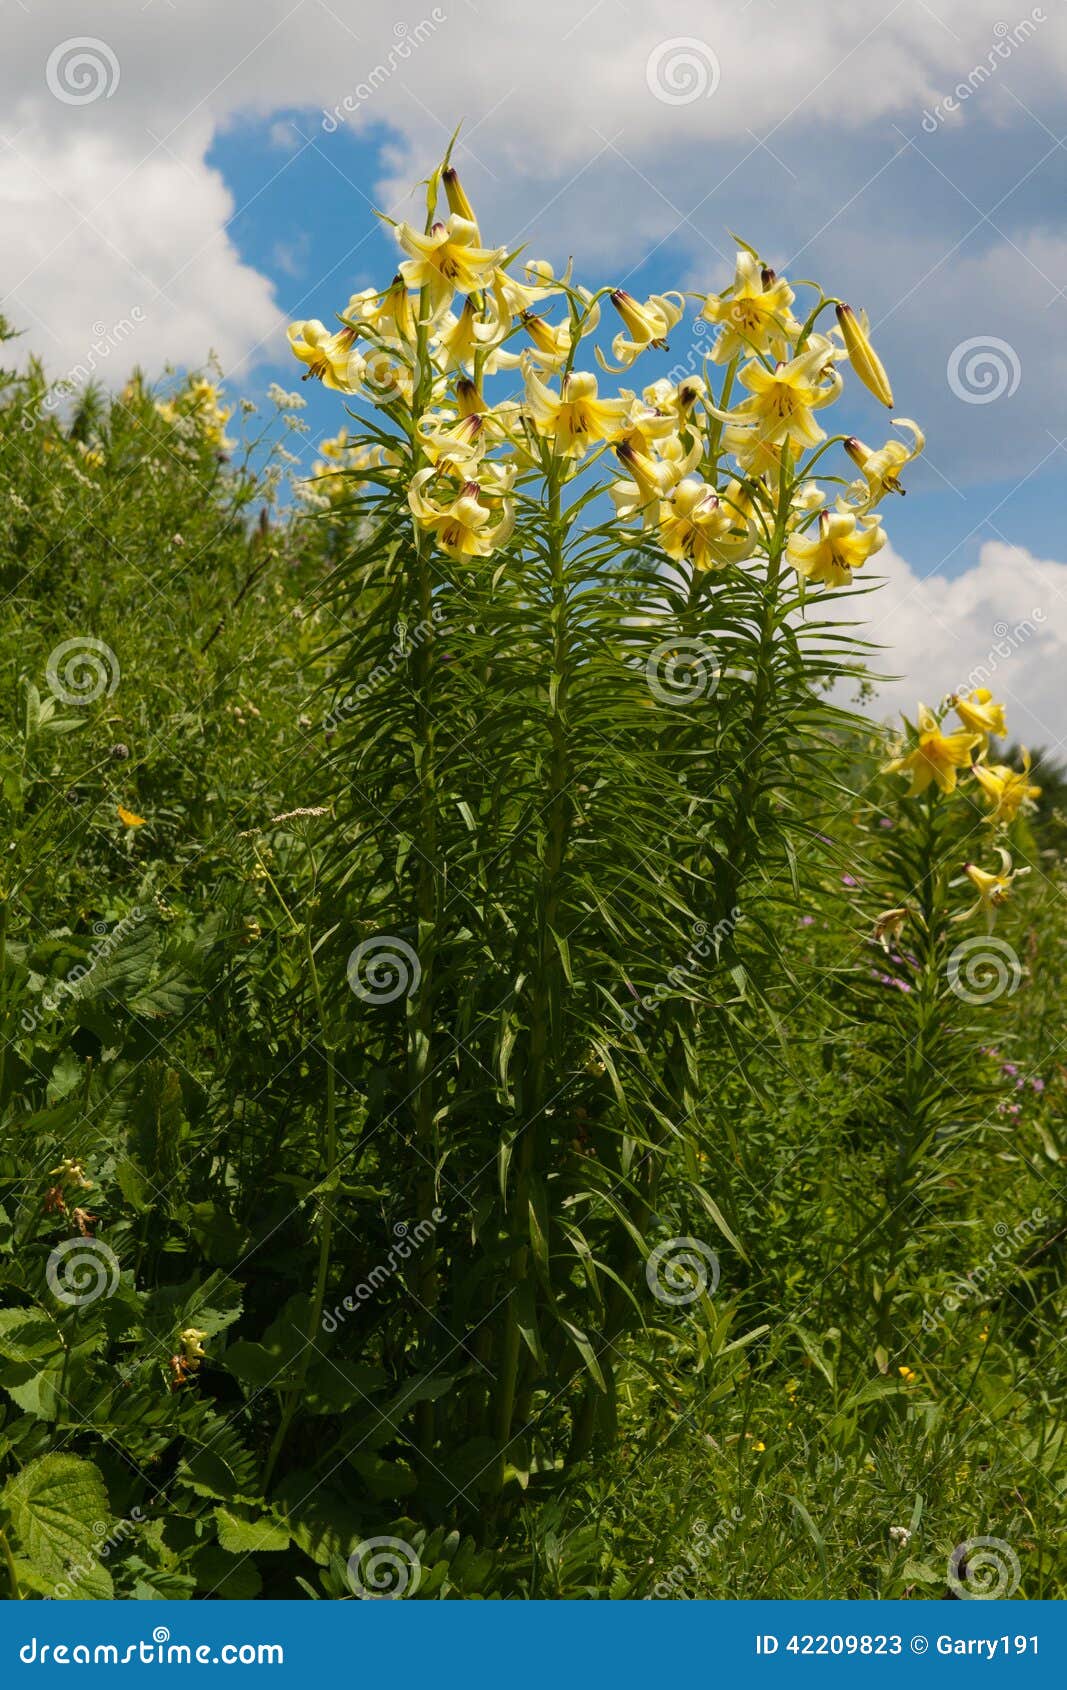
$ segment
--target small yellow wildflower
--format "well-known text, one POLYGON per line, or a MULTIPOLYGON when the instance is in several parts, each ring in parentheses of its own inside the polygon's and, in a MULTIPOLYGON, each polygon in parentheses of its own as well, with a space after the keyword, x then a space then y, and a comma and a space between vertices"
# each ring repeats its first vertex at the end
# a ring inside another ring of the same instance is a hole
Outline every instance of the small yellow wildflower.
POLYGON ((145 818, 126 808, 121 804, 117 804, 117 815, 124 826, 135 829, 145 825, 145 818))

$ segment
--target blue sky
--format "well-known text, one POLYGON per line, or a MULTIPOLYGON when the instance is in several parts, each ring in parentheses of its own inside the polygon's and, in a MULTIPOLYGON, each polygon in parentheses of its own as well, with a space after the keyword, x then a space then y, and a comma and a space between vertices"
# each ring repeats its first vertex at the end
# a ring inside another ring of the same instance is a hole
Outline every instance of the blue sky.
MULTIPOLYGON (((632 293, 723 287, 731 274, 733 229, 791 277, 810 276, 870 314, 901 413, 924 424, 928 454, 910 470, 908 499, 894 501, 876 626, 913 691, 935 696, 986 655, 1000 625, 1041 607, 1041 629, 1002 671, 1030 737, 1067 738, 1059 676, 1067 649, 1067 545, 1060 520, 1067 431, 1067 8, 1058 0, 1009 12, 992 0, 652 0, 449 0, 435 7, 334 0, 57 1, 20 17, 20 47, 0 64, 0 304, 58 376, 94 355, 98 375, 119 381, 128 363, 194 365, 215 349, 235 391, 258 395, 273 380, 298 385, 283 334, 289 318, 332 317, 355 287, 389 281, 396 253, 371 208, 421 216, 407 192, 463 121, 457 161, 491 243, 523 242, 558 265, 573 253, 581 280, 625 285, 632 293), (88 97, 64 79, 64 52, 88 38, 97 79, 88 97)), ((885 416, 856 386, 844 422, 875 446, 885 437, 885 416)), ((313 445, 343 420, 341 402, 306 383, 313 445)), ((694 344, 683 324, 664 368, 694 344)), ((661 372, 642 359, 639 380, 661 372)))

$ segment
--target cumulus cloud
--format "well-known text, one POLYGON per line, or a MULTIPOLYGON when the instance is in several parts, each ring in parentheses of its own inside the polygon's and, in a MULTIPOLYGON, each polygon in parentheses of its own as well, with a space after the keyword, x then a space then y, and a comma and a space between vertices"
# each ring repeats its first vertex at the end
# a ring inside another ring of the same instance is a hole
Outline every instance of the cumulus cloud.
MULTIPOLYGON (((688 241, 710 269, 726 250, 718 202, 697 208, 723 178, 767 197, 777 237, 803 248, 823 225, 844 215, 855 193, 836 135, 880 136, 876 154, 900 149, 893 121, 909 132, 995 44, 1000 0, 903 0, 883 12, 842 0, 806 7, 710 0, 654 0, 637 9, 618 0, 576 8, 570 0, 502 0, 491 9, 386 3, 370 9, 351 0, 184 0, 178 9, 125 0, 56 0, 19 18, 19 46, 0 60, 3 291, 30 344, 58 370, 78 362, 97 324, 121 319, 139 296, 146 319, 130 356, 198 361, 214 345, 228 365, 254 351, 275 326, 270 285, 241 259, 227 233, 233 198, 207 162, 212 140, 238 116, 260 115, 275 148, 290 148, 296 132, 278 114, 302 112, 309 142, 326 145, 321 113, 341 110, 347 127, 384 143, 379 195, 389 204, 437 156, 458 115, 464 117, 463 158, 494 228, 506 239, 526 223, 542 242, 615 259, 641 242, 688 241), (821 146, 825 173, 813 153, 791 188, 775 156, 786 126, 821 146)), ((1046 20, 946 123, 1019 121, 1018 99, 1038 108, 1067 69, 1067 27, 1052 7, 1046 20)), ((895 306, 904 285, 875 290, 874 306, 895 306)))
POLYGON ((982 546, 976 565, 951 579, 938 573, 923 577, 888 547, 877 558, 884 580, 879 590, 862 601, 869 624, 864 633, 883 648, 877 667, 884 673, 895 670, 907 678, 883 684, 874 711, 881 718, 904 708, 913 719, 917 698, 933 704, 950 691, 986 685, 1007 702, 1010 735, 1023 743, 1051 748, 1067 741, 1067 701, 1060 664, 1067 658, 1067 563, 1038 558, 1022 548, 992 540, 982 546))
POLYGON ((207 167, 196 143, 182 156, 159 152, 137 161, 120 139, 103 132, 81 135, 24 131, 18 149, 0 153, 0 250, 5 254, 5 295, 1 309, 55 376, 90 373, 103 379, 122 378, 136 362, 155 372, 167 361, 198 366, 213 349, 227 369, 235 369, 258 340, 271 340, 281 325, 270 282, 242 260, 225 231, 234 199, 219 173, 207 167))

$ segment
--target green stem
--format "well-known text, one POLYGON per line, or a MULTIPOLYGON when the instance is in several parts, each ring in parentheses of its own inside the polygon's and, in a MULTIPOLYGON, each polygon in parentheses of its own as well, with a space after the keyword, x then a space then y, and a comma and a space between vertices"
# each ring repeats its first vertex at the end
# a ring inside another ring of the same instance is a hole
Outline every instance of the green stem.
MULTIPOLYGON (((422 976, 417 994, 407 1000, 408 1052, 408 1085, 413 1098, 414 1129, 420 1172, 416 1190, 417 1221, 426 1223, 427 1246, 420 1259, 417 1281, 417 1327, 422 1363, 428 1371, 433 1361, 430 1352, 438 1294, 438 1257, 432 1225, 436 1202, 436 1168, 434 1070, 434 968, 438 931, 438 798, 436 776, 434 693, 436 670, 435 636, 420 637, 414 654, 415 738, 418 825, 416 886, 417 952, 422 976)), ((413 472, 422 465, 417 424, 429 399, 427 332, 428 300, 421 299, 416 356, 418 380, 413 407, 413 472)), ((420 629, 433 630, 433 583, 428 553, 421 532, 415 530, 413 576, 420 629)), ((426 1399, 416 1409, 416 1443, 425 1454, 433 1447, 435 1433, 435 1404, 426 1399)))
POLYGON ((571 776, 567 732, 567 703, 569 647, 564 551, 566 524, 562 511, 561 465, 553 459, 547 473, 548 535, 552 637, 549 686, 549 716, 550 752, 547 845, 536 910, 538 941, 531 998, 529 1047, 524 1069, 530 1085, 523 1084, 524 1122, 520 1132, 515 1180, 509 1216, 511 1247, 508 1270, 510 1292, 507 1303, 496 1405, 496 1433, 499 1450, 498 1485, 503 1483, 503 1473, 513 1428, 521 1359, 521 1337, 515 1294, 528 1272, 530 1180, 544 1158, 539 1155, 546 1135, 543 1117, 549 1073, 555 1070, 550 1058, 554 1001, 558 990, 559 960, 556 942, 563 865, 570 819, 569 786, 571 776))

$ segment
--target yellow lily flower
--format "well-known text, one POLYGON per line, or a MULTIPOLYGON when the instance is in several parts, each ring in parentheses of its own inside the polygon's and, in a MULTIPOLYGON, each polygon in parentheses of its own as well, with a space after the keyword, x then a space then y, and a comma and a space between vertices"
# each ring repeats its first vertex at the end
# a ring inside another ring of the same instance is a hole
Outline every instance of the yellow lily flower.
POLYGON ((418 425, 418 433, 427 457, 433 465, 445 463, 461 466, 467 471, 481 460, 491 442, 486 413, 476 411, 460 417, 437 413, 432 413, 422 418, 418 425))
POLYGON ((713 362, 723 363, 749 351, 782 359, 802 331, 790 310, 795 295, 788 284, 771 270, 764 268, 752 253, 742 248, 738 253, 733 286, 721 294, 707 296, 702 313, 703 318, 721 327, 710 356, 713 362))
POLYGON ((685 308, 684 297, 676 292, 665 295, 652 295, 643 305, 620 288, 609 295, 628 332, 617 335, 612 342, 612 352, 619 364, 615 367, 609 365, 600 348, 595 349, 600 366, 614 374, 630 367, 639 355, 650 346, 663 350, 667 349, 667 334, 683 317, 685 308))
POLYGON ((909 418, 893 418, 893 426, 908 429, 912 435, 912 443, 910 447, 902 441, 891 439, 878 451, 872 450, 854 436, 844 441, 845 450, 861 471, 864 480, 852 483, 849 490, 853 502, 866 510, 874 508, 888 492, 903 495, 907 492, 898 479, 901 469, 921 453, 925 446, 925 437, 917 424, 909 418))
POLYGON ((398 225, 396 232, 399 245, 411 256, 399 265, 400 273, 409 288, 420 289, 425 286, 429 289, 431 313, 435 318, 449 303, 455 292, 468 293, 489 287, 493 280, 495 270, 504 254, 504 248, 489 249, 479 246, 480 235, 475 223, 453 213, 446 222, 436 222, 426 235, 405 223, 398 225))
POLYGON ((495 269, 492 282, 493 299, 501 319, 508 322, 544 299, 559 292, 561 287, 569 286, 571 273, 570 264, 560 280, 555 277, 553 266, 547 260, 530 260, 525 267, 524 273, 528 279, 523 283, 500 268, 495 269))
POLYGON ((859 519, 852 513, 824 511, 818 517, 817 539, 795 532, 787 542, 786 558, 800 576, 818 581, 829 587, 839 587, 851 583, 853 571, 859 568, 886 543, 886 534, 875 518, 859 519))
MULTIPOLYGON (((676 488, 670 500, 659 504, 659 533, 661 546, 668 556, 678 561, 687 561, 699 572, 722 568, 750 554, 754 544, 751 530, 742 511, 735 508, 728 496, 720 498, 710 486, 695 478, 686 478, 676 488)), ((741 493, 737 482, 730 486, 741 493)))
POLYGON ((620 463, 632 479, 616 482, 608 490, 615 505, 617 519, 625 523, 640 514, 645 528, 651 527, 656 521, 659 502, 678 481, 671 465, 654 459, 635 446, 628 440, 624 440, 613 448, 620 463))
POLYGON ((698 402, 706 396, 706 384, 700 376, 690 376, 675 385, 667 378, 661 378, 642 390, 642 398, 649 412, 665 414, 683 424, 688 422, 698 402))
POLYGON ((445 554, 461 560, 470 557, 488 557, 510 534, 514 525, 513 511, 509 502, 505 500, 502 512, 495 524, 491 522, 493 513, 481 502, 482 488, 477 482, 465 481, 456 497, 446 505, 437 504, 422 491, 439 472, 432 467, 420 471, 413 477, 408 494, 409 506, 419 526, 434 535, 445 554))
MULTIPOLYGON (((569 318, 557 325, 551 325, 540 315, 524 310, 518 318, 532 343, 524 355, 544 370, 555 372, 561 369, 569 358, 571 347, 571 326, 569 318)), ((510 355, 506 355, 499 363, 505 368, 510 355)), ((515 356, 515 365, 519 364, 523 354, 515 356)))
POLYGON ((734 456, 742 470, 754 479, 766 478, 776 484, 781 471, 783 454, 788 448, 784 443, 767 440, 760 432, 750 427, 726 426, 721 437, 723 449, 734 456))
POLYGON ((952 694, 948 701, 965 726, 982 736, 984 750, 991 735, 1002 737, 1007 733, 1004 704, 993 701, 991 692, 985 688, 978 688, 965 695, 952 694))
POLYGON ((579 458, 594 444, 616 438, 622 431, 622 422, 629 407, 627 399, 604 400, 599 398, 596 376, 586 372, 573 372, 563 376, 559 397, 545 386, 531 367, 526 368, 526 411, 537 433, 553 442, 554 450, 562 457, 579 458))
POLYGON ((290 323, 287 335, 292 352, 307 368, 303 379, 316 378, 325 386, 339 392, 353 394, 359 391, 365 370, 365 361, 355 347, 357 330, 351 326, 332 332, 318 319, 290 323))
POLYGON ((1029 783, 1031 760, 1029 752, 1023 749, 1023 771, 1019 773, 1007 765, 988 766, 982 763, 973 764, 972 771, 991 804, 991 810, 986 819, 994 825, 1011 823, 1022 808, 1029 807, 1041 794, 1042 787, 1029 783))
POLYGON ((341 317, 343 323, 362 332, 372 332, 380 338, 400 344, 410 343, 415 337, 415 323, 411 300, 402 276, 398 273, 385 293, 369 288, 352 295, 341 317))
POLYGON ((890 409, 893 405, 893 395, 886 372, 871 343, 869 335, 869 323, 866 312, 861 312, 858 317, 850 305, 839 304, 836 308, 836 316, 850 361, 859 380, 878 399, 890 409))
POLYGON ((887 773, 908 773, 912 777, 907 797, 918 796, 934 781, 943 793, 953 793, 957 784, 957 770, 970 763, 973 748, 980 737, 972 732, 957 732, 946 736, 941 734, 937 718, 923 703, 918 706, 919 743, 910 751, 892 760, 883 770, 887 773))
POLYGON ((989 929, 993 926, 997 912, 1009 899, 1014 881, 1030 871, 1025 867, 1013 871, 1011 855, 1002 848, 997 848, 1001 863, 1000 873, 986 871, 970 863, 964 864, 964 873, 978 893, 977 901, 966 910, 959 913, 952 918, 953 922, 967 920, 976 913, 984 913, 989 929))
POLYGON ((446 371, 473 365, 478 354, 487 355, 499 345, 505 331, 495 317, 487 320, 481 317, 473 300, 468 296, 458 317, 447 311, 434 341, 440 367, 446 371))
POLYGON ((732 412, 721 412, 711 407, 713 414, 732 425, 750 429, 754 439, 752 444, 779 446, 791 441, 804 449, 813 448, 826 438, 824 431, 816 424, 813 412, 835 400, 844 384, 833 366, 833 350, 823 337, 813 337, 802 353, 787 363, 779 363, 773 371, 756 361, 745 366, 738 379, 752 394, 732 412))

